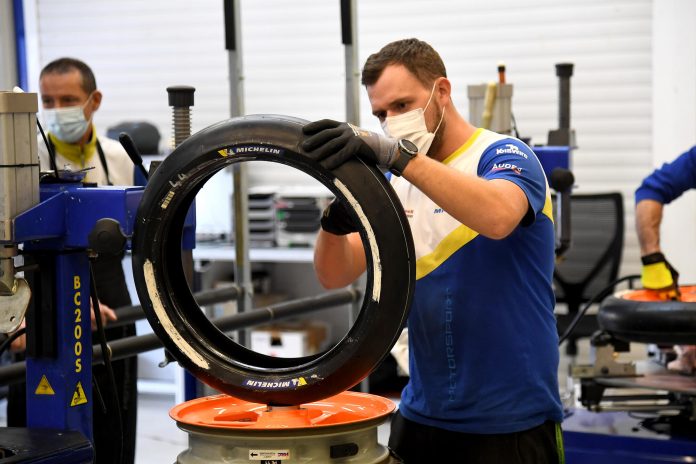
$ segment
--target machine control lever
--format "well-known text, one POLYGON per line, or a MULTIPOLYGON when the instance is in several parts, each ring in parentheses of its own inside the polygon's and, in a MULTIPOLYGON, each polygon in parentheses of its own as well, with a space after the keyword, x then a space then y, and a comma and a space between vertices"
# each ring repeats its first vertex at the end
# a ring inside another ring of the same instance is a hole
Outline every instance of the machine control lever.
POLYGON ((551 173, 549 180, 549 184, 557 193, 556 243, 556 254, 557 258, 561 257, 568 249, 571 243, 571 214, 570 197, 574 181, 574 176, 571 171, 563 168, 555 168, 551 173))
POLYGON ((127 242, 127 237, 123 232, 118 221, 111 218, 102 218, 96 222, 95 226, 88 236, 89 249, 99 254, 106 254, 115 255, 124 250, 127 242))
POLYGON ((128 133, 122 131, 119 135, 119 141, 134 164, 141 172, 146 180, 149 178, 149 174, 143 165, 142 157, 137 148, 133 140, 128 133))

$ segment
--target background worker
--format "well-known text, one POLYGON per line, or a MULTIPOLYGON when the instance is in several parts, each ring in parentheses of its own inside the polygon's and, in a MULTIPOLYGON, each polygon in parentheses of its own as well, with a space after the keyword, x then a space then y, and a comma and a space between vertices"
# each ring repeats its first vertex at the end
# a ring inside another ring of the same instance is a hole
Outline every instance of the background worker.
MULTIPOLYGON (((388 137, 334 121, 324 120, 305 125, 302 148, 329 170, 356 156, 390 169, 394 175, 391 182, 404 207, 413 235, 416 253, 416 288, 408 322, 410 379, 402 394, 399 412, 392 421, 390 447, 407 463, 455 460, 470 463, 554 463, 564 461, 559 422, 563 419, 557 379, 559 353, 551 282, 554 264, 554 237, 549 189, 542 169, 532 150, 519 140, 474 127, 459 114, 451 99, 451 84, 440 56, 430 45, 414 38, 390 43, 368 58, 361 75, 374 113, 388 137)), ((325 212, 315 250, 315 268, 320 281, 328 289, 350 284, 366 270, 365 256, 360 238, 341 204, 334 202, 325 212)))
MULTIPOLYGON (((636 212, 636 227, 641 253, 642 268, 641 277, 643 287, 660 292, 665 299, 676 299, 680 297, 678 282, 679 274, 666 259, 660 246, 660 228, 662 221, 663 205, 668 204, 690 189, 696 188, 696 145, 670 163, 666 163, 646 177, 635 193, 636 212)), ((691 373, 696 369, 696 346, 677 346, 676 348, 678 358, 668 364, 668 368, 691 373)))
MULTIPOLYGON (((134 165, 118 141, 98 136, 92 120, 102 101, 102 94, 97 88, 94 74, 88 65, 74 58, 60 58, 46 65, 40 73, 40 87, 43 120, 47 133, 48 142, 53 148, 55 159, 51 156, 43 141, 38 140, 41 171, 61 170, 67 167, 74 171, 88 168, 84 182, 99 185, 133 185, 134 165)), ((108 329, 108 321, 117 320, 117 313, 111 309, 131 305, 131 301, 122 266, 123 253, 116 255, 101 254, 93 261, 95 280, 107 341, 135 335, 135 325, 131 324, 108 329)), ((96 458, 97 463, 117 462, 121 445, 117 435, 118 417, 114 410, 112 387, 107 377, 105 365, 94 365, 93 370, 94 383, 93 428, 96 458)), ((124 438, 124 463, 134 462, 137 409, 137 357, 112 362, 120 404, 121 428, 124 438)), ((25 386, 14 389, 12 401, 8 402, 8 425, 22 427, 25 423, 25 386)), ((95 329, 94 311, 92 309, 92 328, 95 329)))

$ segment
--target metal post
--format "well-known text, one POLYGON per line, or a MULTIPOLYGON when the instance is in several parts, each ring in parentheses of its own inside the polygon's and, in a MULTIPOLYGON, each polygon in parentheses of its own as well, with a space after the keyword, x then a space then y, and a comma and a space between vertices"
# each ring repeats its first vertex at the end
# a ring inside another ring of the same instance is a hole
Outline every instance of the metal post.
POLYGON ((342 35, 342 43, 344 44, 345 60, 345 69, 346 87, 345 91, 346 105, 346 121, 359 126, 360 115, 359 110, 359 81, 360 74, 357 62, 357 8, 355 0, 340 0, 342 35))
MULTIPOLYGON (((191 135, 191 108, 194 104, 194 96, 195 88, 187 85, 167 87, 169 107, 172 106, 173 116, 173 127, 174 147, 176 147, 191 135)), ((185 248, 182 252, 182 263, 188 284, 193 288, 194 269, 193 265, 192 250, 185 248)))
POLYGON ((194 96, 195 88, 190 86, 172 86, 167 88, 169 105, 173 111, 173 127, 174 147, 176 147, 187 138, 191 136, 191 112, 190 107, 194 106, 194 96))
MULTIPOLYGON (((357 6, 355 0, 340 0, 341 26, 341 36, 344 47, 345 63, 345 90, 346 112, 346 121, 358 126, 360 125, 359 97, 360 74, 357 57, 357 6)), ((349 324, 353 324, 358 317, 362 302, 358 300, 351 302, 351 307, 349 324)), ((369 392, 369 379, 367 376, 360 384, 361 391, 365 392, 369 392)), ((354 283, 351 288, 358 289, 358 284, 354 283)))
POLYGON ((570 129, 570 78, 573 73, 573 63, 561 63, 556 65, 556 74, 559 79, 559 128, 566 129, 570 129))
POLYGON ((0 2, 0 61, 3 65, 0 69, 0 89, 11 89, 14 85, 19 85, 17 69, 17 52, 16 34, 14 18, 17 13, 15 10, 17 2, 9 1, 0 2))
MULTIPOLYGON (((233 172, 233 202, 235 245, 235 280, 237 285, 241 290, 237 299, 237 312, 242 313, 252 308, 252 291, 249 252, 248 195, 247 167, 245 163, 235 163, 232 168, 233 172)), ((230 117, 236 117, 244 114, 243 93, 243 68, 241 46, 241 28, 239 0, 224 0, 225 28, 225 46, 228 51, 229 77, 230 87, 230 117)), ((240 331, 237 338, 240 344, 245 344, 244 332, 240 331)))
MULTIPOLYGON (((39 203, 39 172, 36 135, 36 113, 38 109, 37 94, 30 93, 0 92, 0 166, 0 239, 0 305, 3 309, 18 303, 13 296, 17 288, 14 266, 14 258, 17 254, 17 245, 14 241, 14 220, 16 216, 39 203)), ((18 313, 20 321, 26 306, 18 313)))
POLYGON ((556 66, 556 74, 559 79, 559 129, 550 131, 548 135, 548 145, 557 146, 570 146, 572 149, 576 147, 575 133, 570 124, 570 79, 573 74, 573 63, 558 63, 556 66))
MULTIPOLYGON (((191 112, 190 108, 194 105, 194 96, 195 88, 190 86, 172 86, 167 88, 169 105, 172 107, 173 115, 173 128, 174 148, 178 146, 191 135, 191 112)), ((194 289, 195 285, 194 280, 194 267, 192 253, 192 249, 182 249, 181 255, 182 265, 186 279, 190 288, 194 289)), ((185 370, 184 377, 184 399, 190 400, 198 397, 198 384, 196 378, 185 370)))

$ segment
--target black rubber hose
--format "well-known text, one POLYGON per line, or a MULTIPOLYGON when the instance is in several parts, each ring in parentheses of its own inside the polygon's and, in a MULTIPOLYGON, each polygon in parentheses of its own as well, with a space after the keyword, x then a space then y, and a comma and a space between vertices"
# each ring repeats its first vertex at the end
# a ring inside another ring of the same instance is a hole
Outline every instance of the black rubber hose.
POLYGON ((0 355, 11 346, 11 343, 22 336, 26 334, 26 327, 22 327, 16 331, 11 334, 0 343, 0 355))
POLYGON ((325 398, 351 388, 368 375, 387 355, 400 334, 407 317, 415 282, 415 257, 411 234, 403 208, 384 175, 375 167, 354 159, 332 171, 326 170, 303 153, 299 145, 302 139, 301 128, 307 121, 283 116, 259 115, 231 119, 204 129, 186 140, 170 154, 151 177, 143 195, 136 220, 133 242, 133 272, 139 297, 153 330, 176 359, 199 379, 220 391, 246 400, 275 405, 301 404, 325 398), (197 192, 212 175, 233 163, 254 160, 281 163, 298 169, 318 180, 344 202, 357 223, 366 252, 367 274, 365 297, 358 317, 346 336, 334 347, 320 356, 301 358, 279 358, 262 355, 237 344, 214 326, 204 315, 192 296, 185 279, 180 257, 182 230, 185 216, 197 192))

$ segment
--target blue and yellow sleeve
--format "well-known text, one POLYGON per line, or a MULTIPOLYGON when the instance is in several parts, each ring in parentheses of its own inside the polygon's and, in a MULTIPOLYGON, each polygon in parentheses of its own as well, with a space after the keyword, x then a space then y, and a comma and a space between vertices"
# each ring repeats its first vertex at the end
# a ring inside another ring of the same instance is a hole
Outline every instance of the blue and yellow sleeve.
POLYGON ((514 183, 520 187, 526 195, 531 211, 535 215, 544 209, 547 197, 547 184, 543 170, 536 156, 528 146, 519 140, 509 138, 491 145, 483 154, 479 162, 478 171, 478 176, 488 180, 497 179, 505 179, 514 183))

